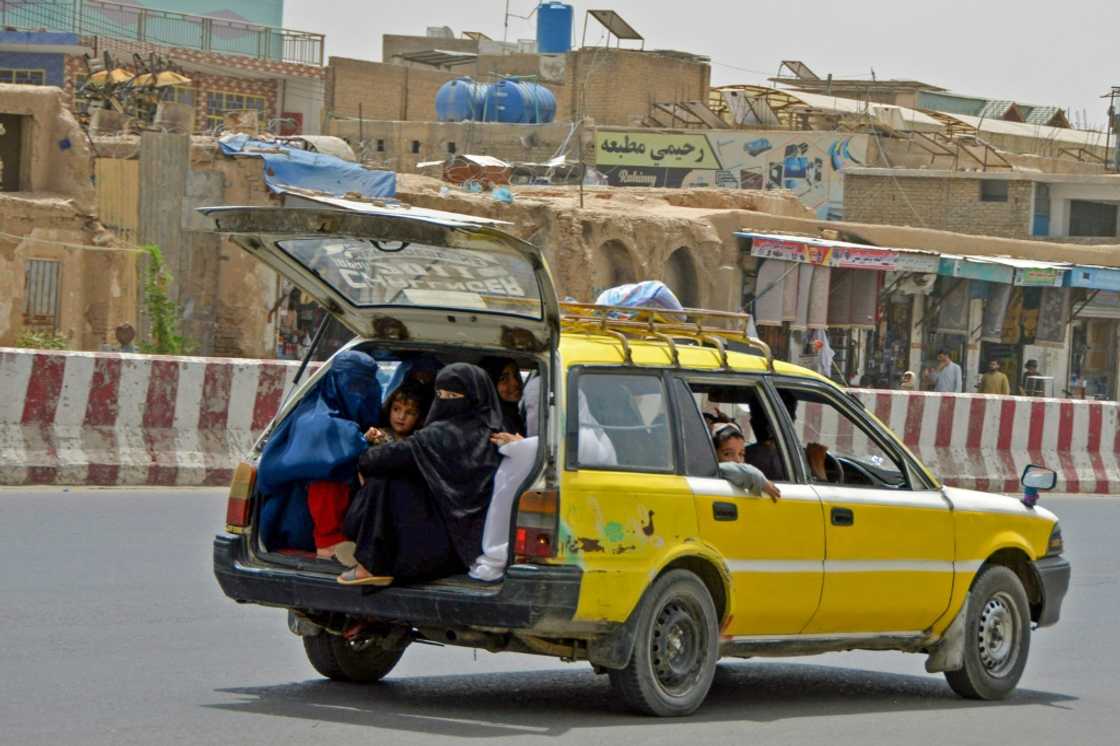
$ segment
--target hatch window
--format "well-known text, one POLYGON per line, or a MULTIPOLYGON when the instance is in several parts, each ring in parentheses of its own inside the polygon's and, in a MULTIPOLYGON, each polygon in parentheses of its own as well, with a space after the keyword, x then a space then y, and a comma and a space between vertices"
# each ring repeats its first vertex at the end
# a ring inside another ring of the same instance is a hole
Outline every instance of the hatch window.
POLYGON ((514 249, 496 242, 481 249, 451 248, 397 241, 364 239, 318 238, 278 241, 278 247, 357 307, 395 306, 492 312, 541 319, 542 312, 539 288, 533 268, 527 259, 514 249))

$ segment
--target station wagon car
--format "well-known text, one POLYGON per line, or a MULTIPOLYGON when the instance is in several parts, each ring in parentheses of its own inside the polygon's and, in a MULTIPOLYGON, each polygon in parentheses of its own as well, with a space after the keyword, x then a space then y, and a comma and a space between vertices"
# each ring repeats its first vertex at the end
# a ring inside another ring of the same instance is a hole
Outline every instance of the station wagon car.
MULTIPOLYGON (((747 334, 745 315, 689 310, 680 313, 559 303, 542 252, 494 227, 465 216, 353 203, 345 209, 213 208, 206 211, 221 232, 312 296, 357 335, 347 346, 387 361, 426 351, 449 363, 502 353, 540 380, 538 460, 511 507, 508 565, 499 583, 482 583, 463 576, 381 589, 343 587, 336 582, 337 564, 265 544, 257 529, 262 496, 255 491, 256 462, 272 428, 237 468, 229 496, 225 530, 214 540, 214 570, 223 592, 236 601, 285 608, 314 668, 331 679, 371 682, 386 676, 412 641, 536 654, 589 663, 633 710, 661 716, 687 715, 702 706, 720 657, 791 656, 856 649, 920 652, 962 697, 999 700, 1014 689, 1026 665, 1033 628, 1056 624, 1070 575, 1056 515, 1015 498, 947 487, 851 394, 814 372, 772 359, 768 347, 747 334), (750 494, 723 478, 702 412, 715 408, 740 416, 750 462, 766 464, 781 499, 750 494), (610 446, 594 458, 580 446, 591 437, 610 446), (826 449, 823 473, 805 455, 813 447, 826 449)), ((329 361, 290 395, 271 426, 283 420, 330 366, 329 361)), ((1053 474, 1033 467, 1025 477, 1030 487, 1053 487, 1053 474)))

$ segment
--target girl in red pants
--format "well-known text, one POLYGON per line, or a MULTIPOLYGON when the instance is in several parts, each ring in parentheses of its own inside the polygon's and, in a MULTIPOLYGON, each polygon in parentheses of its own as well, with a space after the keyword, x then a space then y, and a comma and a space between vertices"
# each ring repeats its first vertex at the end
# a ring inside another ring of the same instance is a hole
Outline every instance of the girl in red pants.
MULTIPOLYGON (((348 540, 343 533, 343 521, 350 503, 351 484, 346 482, 316 481, 309 484, 307 501, 314 525, 314 538, 317 557, 321 559, 336 559, 345 566, 354 566, 354 542, 348 540)), ((430 404, 430 398, 425 390, 414 384, 406 384, 399 387, 385 402, 382 419, 389 426, 384 430, 372 427, 365 433, 366 439, 372 446, 405 439, 415 431, 430 404)))

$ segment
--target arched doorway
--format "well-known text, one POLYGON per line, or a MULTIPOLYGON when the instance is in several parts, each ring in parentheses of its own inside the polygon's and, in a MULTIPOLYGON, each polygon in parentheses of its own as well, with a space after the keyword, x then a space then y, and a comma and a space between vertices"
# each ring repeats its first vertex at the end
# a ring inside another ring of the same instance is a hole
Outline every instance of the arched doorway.
POLYGON ((605 289, 612 287, 637 281, 637 274, 634 263, 629 251, 624 243, 616 239, 605 241, 594 253, 592 265, 592 300, 605 289))
POLYGON ((702 296, 699 285, 699 278, 690 251, 687 247, 680 247, 672 253, 666 265, 664 276, 664 283, 676 294, 682 305, 693 308, 700 307, 702 303, 702 296))

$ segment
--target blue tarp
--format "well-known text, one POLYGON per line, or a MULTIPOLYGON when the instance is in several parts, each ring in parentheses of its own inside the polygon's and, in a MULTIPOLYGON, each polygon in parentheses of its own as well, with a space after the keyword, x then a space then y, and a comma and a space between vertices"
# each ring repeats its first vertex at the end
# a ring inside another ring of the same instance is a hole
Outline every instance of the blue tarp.
POLYGON ((289 187, 313 190, 340 197, 354 192, 367 197, 394 197, 396 187, 395 172, 368 169, 335 156, 311 152, 263 140, 257 140, 243 134, 223 136, 219 142, 223 152, 230 156, 260 157, 264 160, 264 180, 272 191, 277 192, 289 187))

